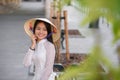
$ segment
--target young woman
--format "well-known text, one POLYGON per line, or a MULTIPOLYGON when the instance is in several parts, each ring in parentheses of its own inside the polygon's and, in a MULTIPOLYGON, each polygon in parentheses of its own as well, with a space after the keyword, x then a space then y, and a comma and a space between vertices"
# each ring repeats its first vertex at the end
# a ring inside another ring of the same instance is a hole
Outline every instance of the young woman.
POLYGON ((53 72, 53 67, 55 55, 55 48, 53 42, 54 41, 55 41, 59 38, 59 34, 57 30, 56 26, 47 19, 43 18, 33 18, 35 19, 31 19, 26 22, 24 26, 25 31, 31 38, 31 43, 32 41, 31 45, 28 50, 26 54, 25 55, 24 59, 23 64, 28 67, 29 66, 30 66, 32 62, 34 63, 35 67, 35 74, 33 80, 54 80, 55 74, 53 72))

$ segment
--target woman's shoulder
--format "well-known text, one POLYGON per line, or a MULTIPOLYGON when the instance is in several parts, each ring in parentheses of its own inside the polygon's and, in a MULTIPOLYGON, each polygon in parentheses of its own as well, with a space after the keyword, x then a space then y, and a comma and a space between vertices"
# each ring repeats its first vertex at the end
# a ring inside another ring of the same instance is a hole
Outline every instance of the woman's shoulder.
POLYGON ((46 41, 45 45, 48 47, 54 47, 54 44, 48 41, 46 41))

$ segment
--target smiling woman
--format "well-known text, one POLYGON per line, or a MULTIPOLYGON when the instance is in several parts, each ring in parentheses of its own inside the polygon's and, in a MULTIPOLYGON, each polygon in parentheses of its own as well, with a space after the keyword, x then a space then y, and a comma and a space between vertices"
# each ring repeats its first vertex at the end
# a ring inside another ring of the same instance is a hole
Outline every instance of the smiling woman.
POLYGON ((25 31, 30 37, 32 42, 31 41, 31 45, 29 49, 24 58, 23 64, 28 67, 29 66, 30 66, 32 62, 34 63, 35 67, 35 74, 33 80, 54 80, 56 74, 53 71, 53 67, 55 56, 55 48, 53 42, 54 42, 60 37, 58 36, 59 32, 57 30, 56 26, 47 19, 43 18, 33 18, 35 19, 31 19, 26 22, 24 27, 25 31))

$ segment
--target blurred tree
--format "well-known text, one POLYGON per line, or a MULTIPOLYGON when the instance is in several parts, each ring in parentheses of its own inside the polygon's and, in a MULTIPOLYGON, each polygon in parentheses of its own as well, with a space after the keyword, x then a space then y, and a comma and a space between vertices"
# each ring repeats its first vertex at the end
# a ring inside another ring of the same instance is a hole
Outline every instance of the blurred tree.
MULTIPOLYGON (((103 56, 104 52, 102 50, 100 46, 101 41, 101 37, 98 30, 97 36, 98 34, 99 38, 96 36, 94 37, 96 42, 95 46, 88 56, 88 57, 84 62, 77 66, 71 66, 67 69, 66 70, 64 74, 58 79, 60 80, 120 80, 120 75, 119 77, 120 72, 120 68, 113 65, 112 64, 107 58, 103 56), (101 65, 103 69, 104 67, 104 71, 103 72, 100 68, 101 65)), ((91 22, 98 19, 99 17, 103 17, 107 19, 107 21, 111 23, 112 24, 112 28, 114 39, 113 41, 115 42, 119 40, 120 36, 120 5, 119 6, 120 0, 61 0, 61 2, 65 4, 70 2, 71 5, 71 1, 74 1, 77 5, 78 9, 86 14, 86 18, 82 21, 82 25, 83 25, 87 23, 91 22)))

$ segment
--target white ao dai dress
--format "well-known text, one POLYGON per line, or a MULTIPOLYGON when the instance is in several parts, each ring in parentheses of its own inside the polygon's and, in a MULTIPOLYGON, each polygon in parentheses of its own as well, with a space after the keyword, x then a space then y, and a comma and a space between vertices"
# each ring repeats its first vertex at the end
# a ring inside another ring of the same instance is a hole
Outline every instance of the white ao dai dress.
POLYGON ((23 64, 28 67, 29 66, 30 66, 32 62, 34 63, 35 67, 35 74, 33 78, 33 80, 54 80, 55 74, 53 71, 53 67, 55 55, 55 49, 53 44, 46 39, 44 39, 39 42, 38 43, 35 49, 35 51, 34 51, 30 49, 29 49, 24 58, 23 64))

